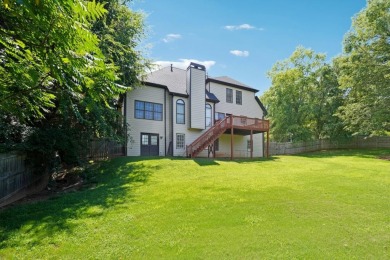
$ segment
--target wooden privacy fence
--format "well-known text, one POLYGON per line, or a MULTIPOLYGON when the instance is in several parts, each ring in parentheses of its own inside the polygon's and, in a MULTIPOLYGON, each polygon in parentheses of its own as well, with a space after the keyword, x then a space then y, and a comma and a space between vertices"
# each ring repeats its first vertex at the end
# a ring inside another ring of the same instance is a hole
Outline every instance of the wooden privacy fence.
POLYGON ((298 142, 294 143, 290 142, 286 142, 282 143, 278 142, 270 142, 270 149, 269 154, 272 155, 295 154, 314 151, 333 149, 345 149, 368 148, 390 148, 390 137, 364 137, 356 136, 350 140, 344 141, 333 141, 328 139, 308 141, 306 142, 298 142))
POLYGON ((125 145, 121 143, 116 142, 107 140, 92 140, 90 142, 85 156, 87 160, 102 160, 106 159, 125 155, 125 145))
MULTIPOLYGON (((0 154, 0 205, 10 203, 7 201, 14 199, 14 195, 19 196, 22 191, 33 184, 41 178, 41 175, 33 174, 32 168, 26 164, 26 157, 27 156, 13 152, 12 153, 0 154)), ((101 160, 124 155, 125 149, 125 145, 106 140, 92 140, 86 148, 84 154, 80 155, 80 159, 93 160, 101 160)))
POLYGON ((26 164, 25 160, 25 156, 15 153, 11 153, 7 154, 0 154, 0 204, 7 199, 26 187, 35 181, 41 177, 33 174, 31 169, 26 164))

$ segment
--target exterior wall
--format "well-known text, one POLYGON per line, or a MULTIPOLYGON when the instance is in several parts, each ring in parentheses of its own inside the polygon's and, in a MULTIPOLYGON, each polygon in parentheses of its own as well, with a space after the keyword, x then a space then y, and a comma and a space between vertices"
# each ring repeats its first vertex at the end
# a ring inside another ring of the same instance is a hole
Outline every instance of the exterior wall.
POLYGON ((207 86, 210 92, 214 94, 221 101, 215 105, 215 112, 227 113, 239 116, 245 116, 255 118, 263 118, 263 112, 259 105, 255 99, 255 93, 250 91, 240 89, 229 86, 227 86, 212 82, 209 82, 207 86), (233 90, 233 103, 226 103, 226 88, 229 88, 233 90), (242 91, 242 105, 236 105, 236 90, 242 91))
MULTIPOLYGON (((141 156, 141 148, 140 137, 141 133, 148 133, 159 134, 159 156, 165 156, 166 147, 165 144, 165 119, 164 113, 169 113, 167 104, 165 102, 164 97, 165 89, 146 86, 136 88, 130 92, 127 93, 126 98, 126 121, 129 125, 129 140, 127 146, 127 156, 141 156), (163 104, 163 121, 158 121, 142 119, 135 119, 135 100, 144 101, 163 104)), ((168 130, 166 133, 168 138, 169 133, 168 130)), ((168 96, 168 93, 165 94, 168 96)))
MULTIPOLYGON (((176 134, 178 133, 185 134, 185 147, 190 144, 204 132, 208 129, 208 128, 204 130, 194 129, 189 129, 190 122, 189 118, 191 111, 188 98, 186 98, 174 96, 173 99, 173 155, 176 156, 186 156, 186 148, 182 149, 176 149, 176 134), (176 121, 176 103, 179 99, 183 100, 185 103, 185 124, 177 124, 176 121)), ((212 123, 214 119, 214 115, 213 104, 208 102, 211 105, 212 109, 212 123)), ((205 119, 204 117, 203 124, 203 128, 205 125, 205 119)), ((205 106, 206 102, 204 105, 205 106)), ((206 154, 207 156, 207 151, 206 154)))
MULTIPOLYGON (((253 118, 263 118, 263 111, 255 99, 255 93, 253 92, 220 84, 213 82, 209 82, 207 86, 210 92, 214 94, 221 101, 215 105, 215 112, 226 113, 232 114, 238 116, 245 116, 253 118), (233 103, 226 103, 226 88, 229 88, 233 90, 233 103), (236 104, 236 90, 242 91, 242 105, 236 104)), ((234 156, 243 157, 239 154, 246 154, 247 149, 247 140, 250 140, 250 135, 246 136, 235 136, 234 143, 234 156)), ((253 157, 263 157, 263 133, 253 134, 253 157)), ((222 135, 220 141, 220 151, 216 153, 218 157, 219 153, 223 157, 230 157, 230 135, 222 135), (228 156, 224 155, 228 152, 228 156)), ((249 157, 251 152, 247 152, 249 157)))
MULTIPOLYGON (((235 135, 233 141, 233 149, 234 157, 238 158, 243 157, 250 157, 250 150, 248 150, 247 143, 250 139, 250 135, 248 136, 235 135)), ((230 134, 222 134, 219 139, 219 149, 216 153, 216 157, 230 157, 231 149, 231 138, 230 134)), ((262 134, 253 134, 253 157, 263 157, 263 145, 262 134)))
POLYGON ((189 130, 188 129, 190 112, 189 103, 189 99, 187 98, 180 97, 174 96, 173 99, 173 118, 172 116, 173 122, 173 156, 184 156, 186 155, 186 151, 185 147, 188 143, 189 133, 188 135, 189 130), (179 99, 183 100, 185 103, 185 124, 177 124, 176 121, 176 103, 179 99), (177 149, 176 146, 176 133, 185 134, 185 145, 183 149, 177 149))
MULTIPOLYGON (((212 109, 212 124, 214 124, 215 116, 215 112, 227 113, 235 115, 259 118, 263 118, 263 112, 255 99, 255 94, 252 92, 211 82, 206 87, 221 101, 218 103, 202 102, 205 96, 204 87, 202 98, 196 102, 199 107, 199 111, 195 114, 202 114, 197 123, 200 129, 191 129, 191 115, 194 111, 190 104, 191 102, 190 98, 175 96, 170 95, 168 91, 162 88, 146 86, 134 89, 126 95, 126 120, 130 127, 129 135, 130 139, 128 143, 127 152, 127 156, 140 156, 141 152, 141 148, 140 137, 141 133, 159 134, 159 155, 163 156, 167 155, 170 142, 172 147, 173 156, 186 156, 186 145, 190 144, 203 133, 209 129, 205 127, 205 103, 210 104, 212 109), (140 119, 135 119, 135 100, 144 101, 163 104, 163 120, 159 121, 140 119), (185 124, 176 124, 176 101, 181 98, 185 103, 185 124), (183 149, 176 149, 176 133, 185 134, 185 146, 183 149), (226 103, 226 88, 231 88, 233 91, 233 103, 226 103), (237 105, 235 101, 236 95, 236 90, 242 91, 242 105, 237 105)), ((247 141, 250 140, 250 135, 246 136, 237 136, 234 136, 234 157, 250 157, 250 152, 247 148, 247 141)), ((219 146, 219 151, 216 152, 217 157, 230 157, 230 134, 225 134, 220 137, 219 146)), ((263 134, 254 134, 253 137, 253 157, 259 157, 263 156, 263 134)), ((209 151, 205 150, 198 155, 200 157, 207 157, 209 151)))
MULTIPOLYGON (((191 107, 190 116, 190 120, 189 128, 196 129, 201 129, 201 130, 205 129, 205 123, 204 125, 205 119, 205 71, 191 67, 189 67, 190 77, 189 84, 190 82, 190 109, 191 107)), ((188 78, 188 73, 187 76, 188 78)))

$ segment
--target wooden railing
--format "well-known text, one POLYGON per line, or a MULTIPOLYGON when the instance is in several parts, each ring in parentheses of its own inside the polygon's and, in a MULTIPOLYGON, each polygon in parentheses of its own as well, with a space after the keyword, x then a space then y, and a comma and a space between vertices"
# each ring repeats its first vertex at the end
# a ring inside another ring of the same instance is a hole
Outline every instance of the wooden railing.
POLYGON ((187 156, 193 158, 209 145, 213 143, 222 133, 224 133, 227 128, 230 127, 231 123, 231 117, 225 117, 225 118, 219 121, 218 121, 210 128, 189 145, 187 147, 187 156))
POLYGON ((186 150, 187 156, 192 158, 197 156, 200 152, 210 145, 221 135, 229 128, 241 129, 257 131, 261 132, 265 132, 269 130, 269 121, 256 118, 249 118, 247 117, 230 115, 221 120, 217 121, 214 125, 205 132, 189 145, 188 145, 186 150))
POLYGON ((240 116, 234 116, 233 114, 233 126, 234 128, 243 129, 249 130, 260 131, 264 132, 269 130, 269 121, 267 120, 260 119, 256 118, 252 118, 240 116))

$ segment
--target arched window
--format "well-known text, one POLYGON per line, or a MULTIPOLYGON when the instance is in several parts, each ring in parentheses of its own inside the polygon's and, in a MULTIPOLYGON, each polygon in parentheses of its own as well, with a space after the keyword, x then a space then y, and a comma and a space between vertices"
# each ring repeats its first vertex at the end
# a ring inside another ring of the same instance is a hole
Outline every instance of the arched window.
POLYGON ((185 124, 185 103, 182 99, 178 99, 176 103, 176 123, 179 124, 185 124))
POLYGON ((205 119, 206 127, 210 127, 212 124, 212 108, 210 104, 206 104, 206 110, 205 114, 206 112, 205 119))

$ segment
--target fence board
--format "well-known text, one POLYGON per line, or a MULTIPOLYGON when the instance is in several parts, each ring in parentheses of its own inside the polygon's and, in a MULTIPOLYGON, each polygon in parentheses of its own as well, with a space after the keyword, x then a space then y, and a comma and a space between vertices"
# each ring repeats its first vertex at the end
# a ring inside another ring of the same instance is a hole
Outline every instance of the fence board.
MULTIPOLYGON (((26 165, 26 157, 27 156, 15 153, 9 153, 5 154, 0 154, 0 204, 15 194, 24 189, 40 178, 42 176, 34 175, 32 169, 26 165)), ((86 153, 79 156, 89 160, 101 160, 124 155, 124 145, 114 142, 106 140, 93 140, 86 149, 86 153)))
POLYGON ((322 150, 335 149, 344 149, 367 148, 390 148, 390 137, 370 137, 368 138, 357 136, 348 141, 334 141, 326 139, 324 140, 317 140, 305 142, 298 142, 294 143, 288 142, 283 143, 279 142, 270 142, 270 149, 269 154, 272 155, 295 154, 322 150))
POLYGON ((11 196, 27 186, 31 183, 36 179, 32 172, 30 168, 26 166, 25 161, 25 157, 26 156, 14 153, 8 154, 0 154, 0 202, 4 201, 11 196))

